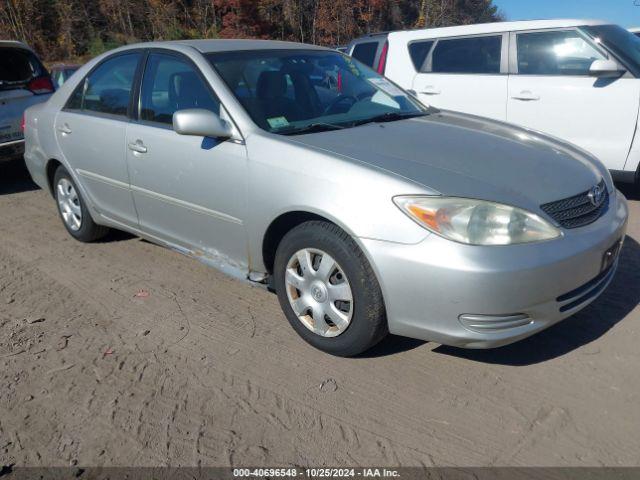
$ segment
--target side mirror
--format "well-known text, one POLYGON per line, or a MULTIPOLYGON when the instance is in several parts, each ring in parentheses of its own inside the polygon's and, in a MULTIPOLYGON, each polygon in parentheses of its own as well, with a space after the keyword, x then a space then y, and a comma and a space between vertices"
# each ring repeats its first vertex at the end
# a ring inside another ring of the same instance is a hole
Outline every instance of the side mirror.
POLYGON ((590 70, 590 75, 601 78, 616 78, 621 76, 626 72, 615 61, 609 60, 597 60, 592 63, 590 70))
POLYGON ((406 92, 410 94, 413 97, 417 99, 419 98, 418 94, 415 90, 411 89, 407 89, 406 92))
POLYGON ((177 111, 173 115, 173 128, 176 133, 183 135, 187 135, 229 139, 234 134, 231 125, 210 110, 200 109, 186 109, 177 111))

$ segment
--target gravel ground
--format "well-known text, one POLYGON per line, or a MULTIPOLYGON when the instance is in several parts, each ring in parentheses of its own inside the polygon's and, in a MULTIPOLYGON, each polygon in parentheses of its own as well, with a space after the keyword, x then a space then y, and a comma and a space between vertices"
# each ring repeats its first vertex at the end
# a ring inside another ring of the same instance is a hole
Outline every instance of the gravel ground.
POLYGON ((361 359, 340 359, 318 352, 299 339, 282 316, 275 295, 231 279, 188 258, 123 233, 114 233, 101 243, 85 245, 72 240, 64 230, 49 194, 34 187, 20 162, 1 165, 0 206, 0 464, 40 466, 67 465, 118 466, 287 466, 430 465, 445 466, 640 466, 640 306, 640 196, 626 189, 632 212, 618 275, 603 296, 581 313, 530 339, 493 351, 466 351, 393 336, 361 359))

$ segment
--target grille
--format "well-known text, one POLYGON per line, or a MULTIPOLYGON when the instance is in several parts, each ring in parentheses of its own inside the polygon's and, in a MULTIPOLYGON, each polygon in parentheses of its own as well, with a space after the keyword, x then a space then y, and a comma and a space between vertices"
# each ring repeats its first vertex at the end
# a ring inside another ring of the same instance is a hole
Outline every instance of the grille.
POLYGON ((605 213, 608 207, 609 201, 609 196, 604 179, 598 184, 598 188, 605 190, 599 203, 594 205, 591 200, 591 190, 582 193, 565 199, 541 205, 541 209, 557 222, 563 227, 569 229, 581 227, 592 223, 605 213))

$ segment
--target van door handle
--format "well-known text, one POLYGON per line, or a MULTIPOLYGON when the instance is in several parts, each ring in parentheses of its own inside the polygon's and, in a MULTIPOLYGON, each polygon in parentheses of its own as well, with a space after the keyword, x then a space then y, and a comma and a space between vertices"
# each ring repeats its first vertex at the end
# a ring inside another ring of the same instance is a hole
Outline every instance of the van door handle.
POLYGON ((420 93, 427 95, 440 95, 441 93, 441 91, 433 86, 426 86, 420 93))
POLYGON ((72 131, 68 125, 69 124, 64 124, 63 126, 59 127, 58 126, 58 131, 63 134, 66 135, 68 135, 72 133, 72 131))
POLYGON ((128 148, 134 152, 139 153, 147 153, 147 148, 146 148, 141 140, 136 141, 138 142, 133 143, 133 142, 128 144, 128 148))
POLYGON ((539 101, 541 97, 528 90, 524 90, 526 91, 522 91, 518 94, 511 97, 515 100, 526 101, 539 101))

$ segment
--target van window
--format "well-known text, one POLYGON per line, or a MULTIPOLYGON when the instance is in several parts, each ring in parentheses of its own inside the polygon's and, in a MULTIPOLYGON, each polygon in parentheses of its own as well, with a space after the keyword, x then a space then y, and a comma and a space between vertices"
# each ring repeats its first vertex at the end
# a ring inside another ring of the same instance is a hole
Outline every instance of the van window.
POLYGON ((379 43, 377 42, 373 42, 361 43, 356 45, 353 50, 352 56, 361 62, 368 66, 373 68, 378 47, 379 43))
POLYGON ((422 71, 424 64, 429 52, 434 44, 434 41, 418 41, 410 43, 408 47, 411 59, 417 71, 422 71))
POLYGON ((591 64, 596 60, 604 59, 603 55, 590 44, 576 31, 554 31, 522 34, 517 34, 518 73, 528 75, 588 75, 591 64))
POLYGON ((500 73, 502 41, 502 35, 492 36, 456 39, 439 40, 434 50, 432 64, 432 71, 438 73, 494 74, 500 73))

